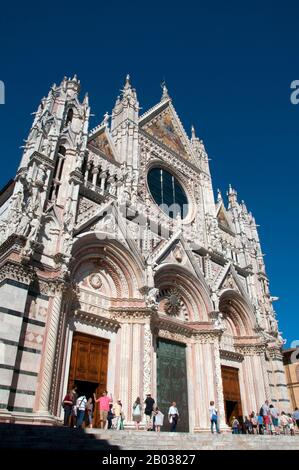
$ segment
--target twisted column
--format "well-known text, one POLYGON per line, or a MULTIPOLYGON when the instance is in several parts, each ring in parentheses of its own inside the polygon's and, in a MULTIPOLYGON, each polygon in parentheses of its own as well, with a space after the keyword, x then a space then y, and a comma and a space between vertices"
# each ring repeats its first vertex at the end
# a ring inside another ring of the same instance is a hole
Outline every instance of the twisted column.
POLYGON ((37 412, 42 413, 50 414, 50 406, 51 392, 53 385, 53 376, 55 363, 56 347, 58 334, 59 324, 63 294, 63 284, 59 284, 54 287, 54 291, 52 294, 52 306, 49 320, 48 321, 48 328, 45 343, 43 350, 43 362, 41 366, 41 376, 39 394, 39 400, 37 412))

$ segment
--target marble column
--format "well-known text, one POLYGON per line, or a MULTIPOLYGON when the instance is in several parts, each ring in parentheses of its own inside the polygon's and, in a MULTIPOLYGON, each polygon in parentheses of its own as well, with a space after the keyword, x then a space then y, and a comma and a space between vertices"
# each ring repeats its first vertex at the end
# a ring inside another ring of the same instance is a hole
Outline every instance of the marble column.
POLYGON ((52 415, 50 409, 51 393, 53 386, 53 377, 55 362, 56 348, 62 302, 64 285, 62 283, 56 285, 50 294, 51 298, 49 305, 50 310, 48 319, 46 336, 42 354, 43 360, 41 367, 39 376, 38 395, 38 402, 36 408, 37 413, 48 415, 52 415))

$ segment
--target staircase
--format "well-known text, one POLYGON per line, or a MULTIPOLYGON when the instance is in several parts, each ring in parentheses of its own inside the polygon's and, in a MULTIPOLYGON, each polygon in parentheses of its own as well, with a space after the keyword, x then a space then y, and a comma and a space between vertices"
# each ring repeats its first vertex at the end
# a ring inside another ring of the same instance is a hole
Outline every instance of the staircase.
POLYGON ((59 453, 67 460, 70 456, 84 460, 85 456, 99 455, 99 451, 122 450, 143 450, 150 451, 161 450, 165 451, 186 450, 299 450, 299 435, 294 436, 242 435, 233 435, 229 433, 218 434, 200 433, 196 434, 163 432, 159 434, 154 432, 126 430, 122 431, 94 429, 88 429, 84 430, 59 426, 29 425, 0 423, 0 446, 1 454, 7 452, 11 459, 19 454, 24 455, 28 451, 36 453, 40 452, 49 456, 59 453))
POLYGON ((299 450, 299 435, 294 436, 256 435, 233 435, 229 433, 219 435, 215 434, 200 433, 196 434, 186 433, 177 433, 163 432, 159 434, 154 432, 138 431, 140 432, 127 430, 124 431, 92 429, 87 429, 85 433, 94 435, 98 439, 104 439, 124 450, 209 450, 299 450))
POLYGON ((104 438, 90 434, 85 433, 84 430, 80 429, 58 426, 34 425, 12 424, 0 423, 0 450, 15 450, 19 451, 26 450, 54 451, 63 452, 68 451, 72 452, 81 451, 88 451, 117 450, 117 447, 113 446, 104 438))

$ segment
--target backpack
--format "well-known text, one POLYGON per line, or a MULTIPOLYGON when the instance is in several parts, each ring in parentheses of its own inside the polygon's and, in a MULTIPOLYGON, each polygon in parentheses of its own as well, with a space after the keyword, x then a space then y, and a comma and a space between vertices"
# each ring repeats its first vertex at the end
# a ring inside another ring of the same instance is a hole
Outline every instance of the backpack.
POLYGON ((264 414, 264 412, 263 407, 261 407, 259 412, 259 416, 263 416, 264 414))

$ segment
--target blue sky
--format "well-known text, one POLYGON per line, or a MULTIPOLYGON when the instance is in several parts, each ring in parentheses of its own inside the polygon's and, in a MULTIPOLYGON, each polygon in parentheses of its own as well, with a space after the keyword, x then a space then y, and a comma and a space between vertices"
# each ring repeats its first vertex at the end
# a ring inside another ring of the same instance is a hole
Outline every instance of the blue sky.
POLYGON ((93 114, 91 127, 100 121, 105 111, 110 111, 128 72, 131 76, 143 111, 157 102, 161 96, 160 81, 165 79, 176 109, 189 135, 191 124, 195 125, 197 133, 204 141, 209 154, 215 190, 218 186, 224 194, 230 182, 237 190, 240 198, 244 200, 260 225, 260 233, 272 294, 281 298, 275 305, 282 330, 289 343, 299 338, 297 297, 298 235, 299 224, 297 203, 298 193, 299 107, 290 103, 290 83, 299 78, 298 57, 299 32, 298 25, 299 4, 295 1, 184 1, 177 5, 172 1, 130 2, 92 2, 87 0, 77 5, 73 2, 58 2, 37 3, 28 1, 18 5, 12 3, 1 6, 0 27, 0 78, 6 85, 6 104, 0 106, 0 150, 2 163, 0 175, 0 187, 14 175, 21 156, 20 147, 27 136, 32 120, 32 113, 53 82, 59 83, 63 77, 77 73, 82 83, 82 93, 88 91, 93 114))

